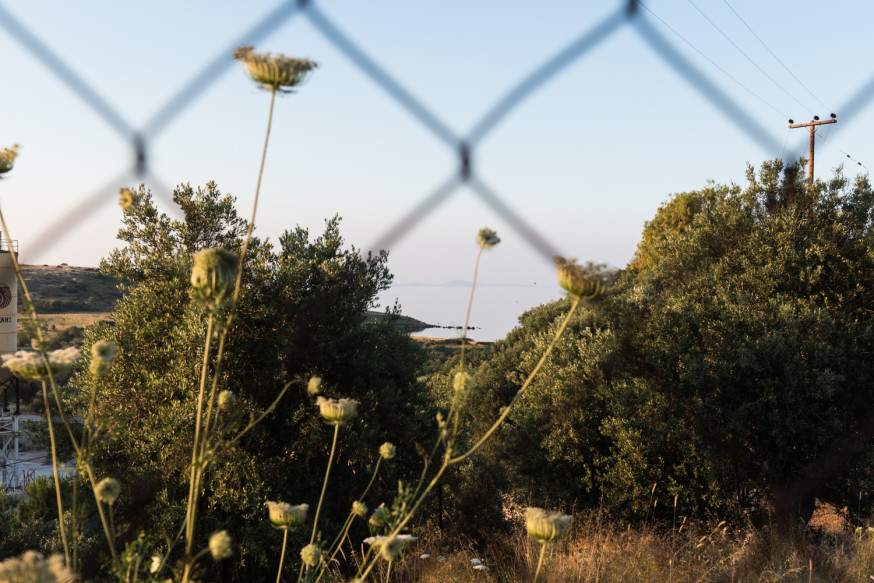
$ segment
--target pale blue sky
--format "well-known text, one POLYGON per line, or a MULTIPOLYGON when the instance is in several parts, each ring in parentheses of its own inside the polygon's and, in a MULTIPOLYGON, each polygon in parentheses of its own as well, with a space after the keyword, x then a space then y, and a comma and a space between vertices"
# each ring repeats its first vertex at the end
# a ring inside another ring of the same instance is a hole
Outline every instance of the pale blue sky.
MULTIPOLYGON (((707 180, 743 183, 745 165, 797 151, 806 155, 808 131, 787 129, 788 116, 800 122, 837 112, 839 124, 823 127, 827 140, 817 142, 817 176, 824 176, 844 160, 849 174, 863 169, 846 159, 845 152, 870 167, 874 162, 870 141, 874 106, 841 111, 874 77, 871 25, 874 3, 856 1, 728 2, 815 96, 810 95, 768 52, 721 0, 646 0, 646 6, 758 97, 737 85, 641 7, 641 17, 741 109, 765 137, 755 140, 696 90, 650 48, 634 25, 627 24, 559 73, 515 109, 476 147, 473 160, 475 174, 562 253, 622 266, 631 258, 644 223, 671 193, 704 187, 707 180), (696 5, 783 89, 774 85, 695 10, 696 5)), ((22 144, 16 167, 0 185, 0 203, 26 262, 93 265, 113 247, 121 213, 116 203, 118 187, 134 185, 132 146, 20 44, 8 29, 10 14, 77 73, 138 132, 176 92, 219 55, 228 55, 228 66, 200 97, 149 143, 150 168, 159 181, 152 189, 215 180, 223 191, 237 195, 242 215, 248 216, 263 141, 269 96, 256 88, 230 60, 230 50, 280 2, 81 2, 0 0, 0 52, 3 56, 0 128, 0 147, 22 144), (85 219, 37 257, 28 251, 78 203, 102 190, 104 198, 85 219)), ((450 149, 357 68, 299 13, 256 44, 256 50, 313 58, 322 67, 298 93, 278 100, 256 231, 271 238, 299 223, 319 233, 324 217, 343 215, 342 233, 350 243, 366 248, 457 170, 457 159, 450 149)), ((624 2, 575 0, 543 2, 471 1, 420 2, 341 0, 316 3, 317 8, 459 137, 463 137, 498 100, 540 65, 615 12, 624 2)), ((504 241, 485 258, 481 274, 484 281, 518 283, 549 279, 553 269, 470 191, 463 187, 393 247, 390 264, 398 282, 469 280, 475 251, 473 236, 481 225, 495 228, 504 241)))

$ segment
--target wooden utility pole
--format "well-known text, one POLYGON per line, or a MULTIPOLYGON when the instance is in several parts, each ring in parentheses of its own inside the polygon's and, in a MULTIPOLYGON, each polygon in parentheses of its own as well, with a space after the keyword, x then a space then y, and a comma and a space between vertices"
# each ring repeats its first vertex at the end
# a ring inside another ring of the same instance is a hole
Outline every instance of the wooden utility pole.
POLYGON ((809 127, 810 136, 809 145, 808 178, 813 183, 814 173, 814 158, 815 128, 820 125, 836 123, 836 115, 832 113, 829 120, 824 120, 820 121, 818 116, 814 116, 814 118, 811 122, 802 124, 795 124, 791 118, 789 121, 789 129, 804 127, 809 127))

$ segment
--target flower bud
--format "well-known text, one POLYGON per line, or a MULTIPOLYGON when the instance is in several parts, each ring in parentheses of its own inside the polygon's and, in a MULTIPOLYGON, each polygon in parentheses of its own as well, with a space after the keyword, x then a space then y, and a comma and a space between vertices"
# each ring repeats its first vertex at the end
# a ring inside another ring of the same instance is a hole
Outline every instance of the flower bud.
POLYGON ((307 390, 309 395, 317 395, 320 391, 322 382, 322 378, 318 376, 314 376, 309 379, 307 390))
POLYGON ((569 261, 560 256, 555 256, 554 260, 557 266, 557 278, 560 285, 574 297, 593 299, 602 294, 606 287, 603 279, 593 275, 585 273, 582 267, 576 264, 574 258, 569 261))
POLYGON ((354 501, 352 507, 352 513, 357 516, 361 518, 365 517, 368 511, 367 507, 364 503, 359 501, 354 501))
POLYGON ((387 521, 391 516, 391 511, 387 508, 386 508, 384 502, 376 509, 369 520, 369 525, 376 527, 381 527, 385 525, 387 521))
POLYGON ((239 260, 238 256, 224 249, 208 248, 197 252, 193 257, 193 265, 191 275, 191 294, 193 300, 207 310, 214 311, 218 310, 231 296, 235 287, 239 260))
POLYGON ((494 230, 487 228, 481 228, 477 234, 477 240, 481 247, 490 248, 494 246, 500 242, 500 239, 494 230))
POLYGON ((311 71, 318 67, 317 63, 308 59, 289 58, 282 54, 272 55, 268 52, 263 54, 255 53, 252 46, 244 46, 236 49, 233 54, 234 58, 242 63, 250 77, 256 82, 260 84, 262 88, 283 91, 283 87, 293 87, 302 83, 308 76, 311 71))

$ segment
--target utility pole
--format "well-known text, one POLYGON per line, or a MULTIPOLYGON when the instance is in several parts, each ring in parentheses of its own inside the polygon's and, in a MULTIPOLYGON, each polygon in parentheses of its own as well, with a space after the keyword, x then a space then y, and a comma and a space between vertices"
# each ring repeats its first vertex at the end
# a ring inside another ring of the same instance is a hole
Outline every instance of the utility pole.
POLYGON ((809 127, 810 136, 809 145, 808 178, 812 184, 814 177, 814 155, 815 129, 818 125, 837 123, 836 114, 832 113, 829 120, 824 120, 820 121, 818 116, 814 116, 814 118, 811 122, 802 124, 794 124, 794 120, 789 119, 789 129, 804 127, 809 127))

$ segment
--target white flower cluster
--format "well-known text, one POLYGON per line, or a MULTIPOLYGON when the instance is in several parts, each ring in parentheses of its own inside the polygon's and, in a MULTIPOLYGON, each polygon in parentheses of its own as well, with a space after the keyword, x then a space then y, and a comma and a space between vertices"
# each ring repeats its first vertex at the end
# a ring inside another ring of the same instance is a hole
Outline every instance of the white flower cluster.
POLYGON ((45 359, 38 351, 18 351, 11 355, 7 354, 2 355, 3 365, 17 377, 27 380, 47 380, 50 372, 52 377, 58 377, 68 373, 74 363, 82 358, 82 353, 78 348, 69 347, 47 353, 45 359))
POLYGON ((0 562, 0 581, 14 583, 71 583, 76 580, 76 575, 65 566, 63 556, 55 555, 46 560, 41 553, 34 551, 27 551, 19 558, 13 557, 0 562))

